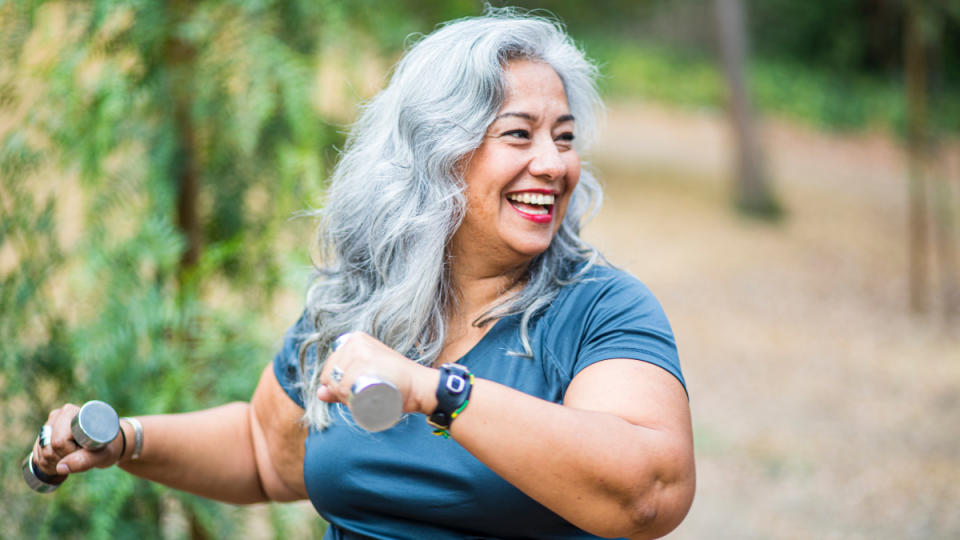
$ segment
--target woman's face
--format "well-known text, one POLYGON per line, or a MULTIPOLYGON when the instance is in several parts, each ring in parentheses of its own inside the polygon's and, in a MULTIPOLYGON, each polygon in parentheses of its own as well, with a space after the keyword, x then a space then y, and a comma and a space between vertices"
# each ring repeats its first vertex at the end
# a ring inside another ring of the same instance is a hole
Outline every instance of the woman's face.
POLYGON ((478 261, 507 268, 525 263, 546 250, 563 219, 572 193, 579 180, 580 164, 577 152, 573 149, 574 123, 560 78, 548 64, 525 60, 509 62, 506 72, 506 95, 504 103, 480 145, 467 162, 465 172, 467 215, 453 239, 453 254, 459 257, 482 257, 478 261))

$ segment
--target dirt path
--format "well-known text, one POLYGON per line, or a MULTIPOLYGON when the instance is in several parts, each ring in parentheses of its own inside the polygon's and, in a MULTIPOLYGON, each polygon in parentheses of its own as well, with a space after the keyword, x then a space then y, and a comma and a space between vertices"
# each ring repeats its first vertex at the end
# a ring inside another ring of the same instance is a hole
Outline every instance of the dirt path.
MULTIPOLYGON (((773 123, 765 127, 770 167, 790 216, 781 226, 762 225, 739 218, 728 209, 725 178, 730 156, 724 119, 708 113, 687 113, 634 104, 614 104, 594 161, 607 186, 605 208, 586 235, 612 259, 645 281, 663 302, 675 328, 692 399, 698 459, 698 495, 690 515, 673 538, 800 538, 960 538, 960 373, 960 328, 946 329, 933 317, 919 318, 906 314, 905 166, 902 154, 887 137, 826 135, 787 124, 773 123)), ((947 169, 958 179, 960 153, 954 147, 947 169)))

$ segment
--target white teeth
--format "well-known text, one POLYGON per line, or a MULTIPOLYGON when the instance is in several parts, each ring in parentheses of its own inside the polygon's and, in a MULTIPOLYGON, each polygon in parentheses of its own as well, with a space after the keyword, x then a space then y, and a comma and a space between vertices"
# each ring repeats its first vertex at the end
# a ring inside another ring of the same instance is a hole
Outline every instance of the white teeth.
POLYGON ((508 194, 508 199, 526 204, 539 205, 553 205, 555 202, 555 196, 551 194, 542 194, 526 192, 521 193, 508 194))

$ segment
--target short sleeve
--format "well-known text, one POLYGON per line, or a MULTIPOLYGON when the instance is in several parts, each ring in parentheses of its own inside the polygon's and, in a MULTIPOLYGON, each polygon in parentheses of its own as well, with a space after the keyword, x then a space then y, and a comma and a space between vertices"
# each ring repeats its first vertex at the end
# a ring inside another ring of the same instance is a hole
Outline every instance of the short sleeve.
MULTIPOLYGON (((304 386, 304 379, 300 365, 299 354, 302 343, 313 333, 313 323, 305 311, 295 324, 286 332, 280 351, 276 354, 273 364, 275 376, 283 389, 291 399, 301 407, 305 407, 302 393, 304 386)), ((307 351, 308 364, 315 359, 315 346, 310 346, 307 351)))
POLYGON ((681 370, 677 348, 672 330, 662 306, 646 286, 628 274, 616 272, 594 284, 591 298, 583 298, 586 304, 581 329, 581 338, 571 377, 575 375, 588 366, 600 361, 617 358, 635 359, 657 365, 675 376, 686 390, 685 382, 681 370))

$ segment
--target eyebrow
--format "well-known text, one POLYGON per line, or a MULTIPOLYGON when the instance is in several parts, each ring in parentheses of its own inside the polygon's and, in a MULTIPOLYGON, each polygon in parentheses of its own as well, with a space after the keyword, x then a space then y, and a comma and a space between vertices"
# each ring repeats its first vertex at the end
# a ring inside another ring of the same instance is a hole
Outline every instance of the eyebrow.
MULTIPOLYGON (((517 117, 525 119, 533 122, 533 116, 527 113, 519 112, 506 112, 497 116, 494 120, 495 121, 505 117, 517 117)), ((570 121, 575 121, 575 117, 571 114, 565 114, 557 118, 556 123, 560 123, 570 121)))

